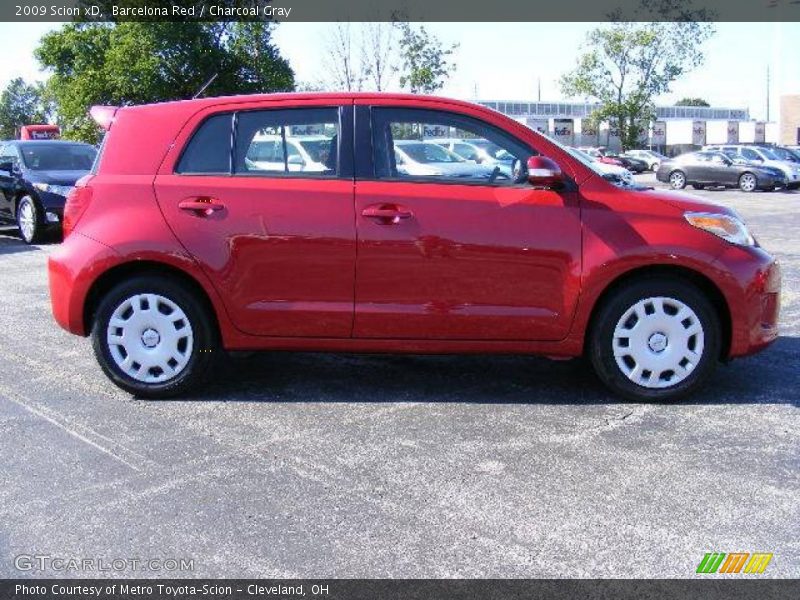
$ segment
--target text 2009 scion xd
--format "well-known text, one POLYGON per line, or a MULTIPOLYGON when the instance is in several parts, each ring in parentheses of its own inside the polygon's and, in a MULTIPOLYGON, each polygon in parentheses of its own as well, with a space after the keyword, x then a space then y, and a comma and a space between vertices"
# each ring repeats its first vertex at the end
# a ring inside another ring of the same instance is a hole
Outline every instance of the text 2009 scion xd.
POLYGON ((468 103, 432 97, 371 94, 290 94, 210 98, 126 108, 94 107, 92 114, 107 131, 99 161, 68 198, 64 216, 65 242, 50 257, 49 270, 53 312, 58 323, 72 333, 91 336, 101 368, 119 387, 144 398, 182 394, 213 371, 209 366, 221 350, 294 350, 427 353, 527 353, 558 357, 588 356, 602 381, 621 396, 640 401, 673 399, 696 389, 710 375, 717 362, 754 353, 776 339, 780 278, 778 266, 733 211, 677 192, 663 192, 616 184, 552 141, 494 111, 468 103), (435 141, 442 138, 479 141, 493 149, 493 163, 471 161, 435 141))

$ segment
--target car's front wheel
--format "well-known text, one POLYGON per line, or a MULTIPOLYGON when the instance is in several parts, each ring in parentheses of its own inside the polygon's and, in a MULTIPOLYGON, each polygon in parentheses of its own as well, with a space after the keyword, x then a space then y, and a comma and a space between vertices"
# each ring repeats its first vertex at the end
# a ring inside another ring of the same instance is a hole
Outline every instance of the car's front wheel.
POLYGON ((589 340, 590 358, 599 377, 612 391, 630 400, 642 402, 674 400, 695 390, 711 375, 718 361, 721 341, 719 320, 713 306, 700 290, 682 279, 652 278, 631 283, 617 290, 604 302, 596 316, 589 340))
POLYGON ((670 186, 674 189, 683 189, 687 183, 685 174, 681 170, 677 170, 672 172, 669 176, 669 180, 670 186))
POLYGON ((741 191, 746 192, 751 192, 755 190, 758 186, 758 182, 756 176, 751 173, 747 172, 742 174, 739 178, 739 187, 741 191))
POLYGON ((42 238, 43 227, 41 221, 41 217, 35 201, 29 196, 23 196, 17 205, 16 218, 22 240, 27 244, 34 244, 39 242, 42 238))
POLYGON ((106 375, 118 386, 136 396, 144 398, 164 398, 182 394, 201 383, 209 373, 217 346, 216 330, 205 306, 187 287, 161 276, 141 276, 117 285, 100 301, 93 324, 92 337, 95 354, 106 375))

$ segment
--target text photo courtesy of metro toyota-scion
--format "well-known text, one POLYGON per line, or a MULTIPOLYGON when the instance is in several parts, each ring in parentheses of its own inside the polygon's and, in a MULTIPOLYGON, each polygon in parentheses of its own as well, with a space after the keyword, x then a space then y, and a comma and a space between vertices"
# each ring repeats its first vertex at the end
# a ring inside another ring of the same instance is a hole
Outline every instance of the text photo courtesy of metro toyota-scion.
POLYGON ((519 2, 514 20, 499 6, 493 23, 477 22, 469 6, 447 17, 440 6, 369 16, 355 1, 347 18, 309 17, 308 7, 272 2, 273 18, 161 16, 161 7, 210 11, 206 2, 126 3, 97 6, 97 16, 0 12, 0 35, 7 47, 0 76, 0 597, 369 598, 576 597, 795 598, 800 567, 800 424, 800 56, 793 50, 800 28, 787 4, 742 15, 718 2, 679 0, 570 17, 558 6, 544 23, 519 2))

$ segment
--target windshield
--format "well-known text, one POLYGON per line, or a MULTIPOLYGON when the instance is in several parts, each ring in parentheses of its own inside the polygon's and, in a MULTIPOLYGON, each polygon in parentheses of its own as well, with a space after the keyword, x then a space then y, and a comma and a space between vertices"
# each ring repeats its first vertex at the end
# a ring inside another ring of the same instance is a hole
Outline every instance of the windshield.
POLYGON ((419 142, 420 143, 398 144, 397 148, 403 152, 413 160, 419 163, 450 163, 465 162, 463 159, 454 153, 436 144, 419 142))
POLYGON ((796 162, 800 161, 800 160, 796 154, 789 150, 781 147, 775 147, 770 149, 780 160, 796 162))
POLYGON ((773 160, 780 160, 780 158, 770 149, 762 147, 761 146, 758 150, 766 159, 773 160))
POLYGON ((97 153, 96 149, 88 145, 70 144, 56 144, 34 143, 20 146, 23 163, 29 169, 37 171, 61 171, 82 170, 89 171, 92 167, 97 153))

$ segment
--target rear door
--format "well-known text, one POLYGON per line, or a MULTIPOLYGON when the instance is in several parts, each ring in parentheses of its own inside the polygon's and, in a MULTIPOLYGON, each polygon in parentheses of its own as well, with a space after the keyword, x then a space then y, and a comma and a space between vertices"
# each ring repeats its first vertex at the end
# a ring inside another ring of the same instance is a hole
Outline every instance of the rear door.
MULTIPOLYGON (((560 190, 536 189, 526 182, 517 186, 499 172, 488 178, 486 168, 472 163, 474 174, 437 172, 435 166, 423 174, 406 173, 394 162, 394 141, 404 139, 426 141, 424 132, 445 128, 458 137, 486 138, 524 160, 537 151, 527 143, 469 114, 442 109, 421 109, 386 106, 358 106, 357 134, 370 128, 374 160, 373 172, 357 178, 356 205, 358 244, 354 337, 462 340, 556 340, 565 337, 571 323, 579 288, 581 241, 580 205, 576 186, 560 190)), ((359 143, 359 148, 369 148, 370 138, 359 143)), ((356 103, 370 104, 367 98, 356 103)))
POLYGON ((245 333, 284 337, 349 337, 352 331, 355 246, 352 161, 352 100, 335 103, 321 99, 299 103, 276 102, 240 110, 206 112, 196 116, 185 128, 194 132, 180 157, 168 157, 155 181, 156 193, 166 219, 183 245, 197 260, 219 292, 235 325, 245 333), (323 170, 304 171, 289 163, 291 152, 287 151, 296 136, 311 130, 327 141, 323 170))

